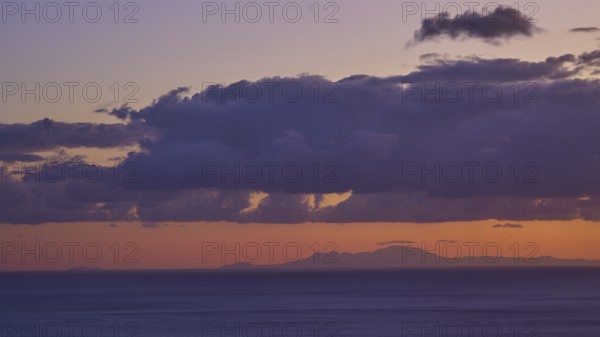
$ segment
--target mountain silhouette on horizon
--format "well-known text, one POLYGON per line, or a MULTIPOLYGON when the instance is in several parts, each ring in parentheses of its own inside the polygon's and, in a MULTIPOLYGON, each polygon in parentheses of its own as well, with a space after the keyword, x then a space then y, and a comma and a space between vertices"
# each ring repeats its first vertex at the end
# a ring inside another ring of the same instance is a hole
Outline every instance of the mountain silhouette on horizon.
POLYGON ((267 265, 260 265, 249 263, 237 263, 225 265, 220 269, 317 269, 321 270, 328 269, 379 269, 450 268, 454 267, 465 268, 524 267, 600 267, 600 260, 572 259, 563 259, 547 256, 527 258, 523 257, 492 257, 480 256, 444 257, 416 247, 399 245, 395 245, 369 252, 349 253, 326 252, 316 253, 304 259, 287 263, 267 265))

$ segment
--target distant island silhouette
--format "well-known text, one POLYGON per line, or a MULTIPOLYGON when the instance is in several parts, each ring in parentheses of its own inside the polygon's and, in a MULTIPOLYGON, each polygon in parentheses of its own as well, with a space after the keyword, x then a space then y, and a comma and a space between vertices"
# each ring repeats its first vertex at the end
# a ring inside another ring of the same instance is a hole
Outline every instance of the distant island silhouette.
POLYGON ((224 265, 220 269, 230 270, 257 269, 386 269, 442 268, 450 268, 454 267, 467 268, 476 268, 513 267, 517 268, 528 267, 600 267, 600 260, 572 259, 563 259, 547 256, 524 258, 506 257, 466 256, 454 258, 440 256, 430 252, 414 247, 394 245, 371 252, 349 253, 335 253, 333 257, 330 252, 316 253, 304 259, 292 262, 279 264, 263 265, 248 263, 239 263, 224 265))

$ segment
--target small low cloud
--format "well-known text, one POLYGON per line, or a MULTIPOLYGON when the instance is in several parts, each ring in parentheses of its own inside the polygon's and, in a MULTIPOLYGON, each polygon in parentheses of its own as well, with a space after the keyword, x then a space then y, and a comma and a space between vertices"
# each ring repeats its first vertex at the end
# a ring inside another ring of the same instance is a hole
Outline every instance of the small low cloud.
POLYGON ((439 240, 436 242, 445 243, 457 243, 457 241, 455 240, 439 240))
POLYGON ((577 27, 579 28, 574 28, 569 30, 570 33, 592 33, 599 32, 600 30, 600 28, 596 27, 577 27))
POLYGON ((491 227, 496 228, 506 228, 519 229, 524 228, 524 226, 520 224, 516 224, 507 223, 503 224, 496 224, 491 227))
POLYGON ((113 228, 119 228, 119 226, 113 223, 112 222, 109 226, 108 224, 108 227, 113 228))
POLYGON ((441 58, 441 54, 437 53, 425 53, 427 54, 422 54, 419 58, 421 62, 426 62, 432 60, 440 59, 441 58))
POLYGON ((152 222, 143 222, 142 224, 141 222, 141 227, 151 229, 155 229, 160 227, 162 226, 158 223, 152 222))
POLYGON ((414 244, 415 242, 416 241, 398 240, 393 240, 391 241, 386 241, 377 243, 377 245, 381 246, 385 246, 397 244, 414 244))

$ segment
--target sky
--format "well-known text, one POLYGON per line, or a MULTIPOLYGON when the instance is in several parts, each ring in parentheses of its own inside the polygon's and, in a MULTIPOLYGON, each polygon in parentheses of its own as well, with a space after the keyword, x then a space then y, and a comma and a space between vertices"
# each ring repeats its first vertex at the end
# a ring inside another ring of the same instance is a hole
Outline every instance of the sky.
POLYGON ((436 242, 497 242, 508 257, 515 242, 523 255, 600 259, 598 222, 600 218, 600 143, 596 132, 600 65, 600 5, 597 1, 477 2, 469 13, 469 2, 338 1, 274 2, 270 7, 261 2, 218 2, 178 1, 174 3, 150 1, 115 3, 76 2, 73 8, 51 2, 3 2, 0 25, 2 96, 0 103, 0 210, 1 270, 68 269, 73 267, 130 268, 212 268, 234 262, 250 262, 243 258, 204 260, 208 243, 240 244, 273 242, 298 244, 306 258, 318 243, 319 250, 354 252, 377 250, 387 243, 418 242, 434 248, 436 242), (67 248, 69 242, 102 247, 103 259, 47 259, 55 243, 67 248))

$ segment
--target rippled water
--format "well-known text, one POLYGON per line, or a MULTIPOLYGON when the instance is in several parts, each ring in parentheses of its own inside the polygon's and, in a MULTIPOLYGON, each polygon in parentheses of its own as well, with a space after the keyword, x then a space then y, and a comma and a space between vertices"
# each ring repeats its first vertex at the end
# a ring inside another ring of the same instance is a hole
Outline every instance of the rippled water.
POLYGON ((534 270, 478 270, 319 272, 201 272, 189 271, 6 273, 0 275, 0 337, 22 337, 33 336, 54 337, 221 336, 225 337, 260 336, 307 336, 322 337, 345 336, 527 336, 600 337, 600 269, 538 269, 534 270))

